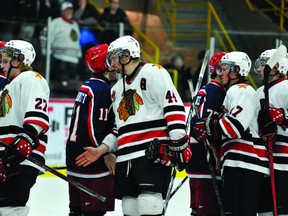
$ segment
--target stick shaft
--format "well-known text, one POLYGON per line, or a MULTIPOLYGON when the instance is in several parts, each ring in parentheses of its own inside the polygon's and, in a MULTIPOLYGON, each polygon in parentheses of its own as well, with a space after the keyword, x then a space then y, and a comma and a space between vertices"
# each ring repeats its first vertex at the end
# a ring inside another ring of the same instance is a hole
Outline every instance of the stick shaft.
POLYGON ((171 198, 171 194, 175 179, 176 175, 176 169, 174 166, 172 173, 172 174, 169 185, 165 201, 164 203, 163 216, 165 216, 165 215, 167 211, 168 205, 171 198))
POLYGON ((182 186, 188 178, 188 176, 185 176, 185 177, 173 191, 171 194, 170 199, 175 195, 175 194, 182 186))
MULTIPOLYGON (((27 158, 26 159, 42 168, 46 171, 48 171, 53 174, 62 179, 86 193, 90 195, 103 202, 105 202, 107 198, 97 193, 83 185, 76 181, 66 176, 54 169, 46 165, 40 161, 35 158, 31 156, 30 156, 27 158)), ((11 149, 12 151, 16 151, 12 146, 2 141, 0 141, 0 144, 5 147, 11 149)))

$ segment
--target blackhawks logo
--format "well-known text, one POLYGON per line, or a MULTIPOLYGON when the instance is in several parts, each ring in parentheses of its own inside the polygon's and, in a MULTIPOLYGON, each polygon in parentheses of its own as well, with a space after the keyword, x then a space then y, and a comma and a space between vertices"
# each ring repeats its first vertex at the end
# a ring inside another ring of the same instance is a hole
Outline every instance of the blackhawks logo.
POLYGON ((135 115, 137 110, 139 110, 141 104, 142 105, 143 105, 143 101, 141 97, 136 93, 136 90, 129 89, 129 90, 124 93, 124 96, 120 102, 117 111, 119 114, 120 121, 121 120, 127 121, 125 120, 127 120, 129 116, 135 115))
POLYGON ((12 100, 7 89, 6 89, 4 90, 3 90, 0 96, 0 117, 5 117, 9 112, 12 106, 12 100))

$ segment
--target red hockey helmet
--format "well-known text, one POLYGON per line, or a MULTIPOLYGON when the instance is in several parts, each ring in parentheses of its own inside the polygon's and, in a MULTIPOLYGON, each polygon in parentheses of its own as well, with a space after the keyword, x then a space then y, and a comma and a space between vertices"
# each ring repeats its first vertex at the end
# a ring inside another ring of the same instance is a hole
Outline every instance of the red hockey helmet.
POLYGON ((210 59, 209 64, 209 70, 210 74, 220 74, 221 69, 219 65, 222 58, 226 53, 227 52, 219 52, 215 53, 210 59))
POLYGON ((4 45, 5 47, 5 43, 6 45, 7 41, 0 41, 0 47, 1 49, 4 45))
POLYGON ((106 63, 105 65, 106 60, 106 56, 108 51, 108 45, 106 44, 99 44, 101 45, 94 46, 87 50, 85 57, 85 62, 89 69, 94 73, 102 73, 104 72, 106 68, 106 63))

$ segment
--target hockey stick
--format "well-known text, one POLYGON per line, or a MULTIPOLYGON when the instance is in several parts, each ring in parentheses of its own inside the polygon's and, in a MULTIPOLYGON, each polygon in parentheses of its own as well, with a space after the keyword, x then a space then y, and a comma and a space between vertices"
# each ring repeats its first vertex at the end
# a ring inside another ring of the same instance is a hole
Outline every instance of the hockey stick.
MULTIPOLYGON (((205 70, 207 66, 209 58, 210 58, 210 52, 211 51, 207 50, 204 57, 203 64, 202 64, 199 76, 195 90, 193 92, 193 85, 190 79, 188 82, 190 89, 192 97, 192 102, 191 107, 194 111, 198 118, 200 118, 200 116, 198 112, 198 107, 196 107, 195 102, 196 96, 200 89, 204 75, 205 70)), ((211 163, 209 163, 209 158, 207 158, 207 161, 214 189, 215 194, 217 199, 218 207, 219 205, 220 214, 221 216, 225 216, 225 212, 224 209, 220 192, 217 182, 215 169, 211 163)), ((207 152, 209 148, 206 141, 204 141, 204 145, 207 152)))
POLYGON ((198 78, 196 86, 192 95, 192 103, 201 87, 201 86, 205 72, 207 66, 210 58, 210 51, 208 48, 205 53, 201 67, 198 78))
POLYGON ((67 166, 57 166, 53 167, 50 167, 56 170, 68 169, 67 168, 67 166))
MULTIPOLYGON (((56 170, 46 165, 40 161, 35 158, 31 156, 27 158, 26 159, 42 168, 46 171, 48 171, 60 178, 66 181, 72 185, 76 187, 86 193, 90 195, 103 202, 105 202, 107 198, 97 193, 83 185, 76 181, 62 174, 56 170)), ((1 145, 10 149, 13 151, 16 151, 16 149, 12 147, 14 146, 9 145, 2 141, 0 141, 0 145, 1 145)))
MULTIPOLYGON (((268 60, 265 66, 264 71, 264 99, 260 100, 261 105, 261 109, 269 109, 269 78, 270 72, 275 65, 285 54, 287 50, 285 46, 283 45, 282 44, 268 60)), ((273 147, 275 143, 275 137, 277 133, 277 127, 274 128, 276 128, 274 132, 266 136, 267 154, 268 154, 270 170, 271 186, 273 201, 273 210, 274 216, 278 216, 277 208, 276 195, 276 190, 274 172, 274 164, 273 151, 273 147)))
MULTIPOLYGON (((217 182, 215 169, 211 163, 209 162, 209 158, 207 158, 208 167, 210 172, 213 185, 215 194, 217 199, 218 206, 220 211, 220 215, 223 216, 225 216, 225 213, 221 196, 219 188, 217 182)), ((195 103, 195 99, 194 101, 193 99, 191 107, 192 105, 193 107, 195 112, 198 118, 200 118, 199 112, 198 112, 197 108, 194 103, 195 103)), ((204 145, 207 152, 208 150, 208 146, 207 141, 204 141, 204 145)), ((194 92, 195 96, 193 97, 196 97, 197 93, 194 92)))
MULTIPOLYGON (((205 72, 210 56, 210 51, 211 50, 207 49, 204 56, 202 64, 200 70, 196 86, 196 87, 195 91, 194 88, 192 80, 187 80, 189 87, 191 95, 191 98, 192 100, 188 115, 186 123, 186 132, 187 132, 189 127, 193 112, 194 103, 195 97, 197 94, 201 86, 205 72)), ((188 178, 187 175, 174 190, 170 196, 169 194, 169 198, 170 200, 174 195, 180 188, 188 178)), ((166 199, 167 204, 169 200, 166 199)))
POLYGON ((165 216, 165 215, 167 211, 168 205, 171 198, 171 194, 175 179, 176 175, 176 169, 174 166, 172 173, 170 181, 167 192, 166 198, 164 204, 163 212, 163 216, 165 216))
POLYGON ((175 194, 182 186, 188 178, 188 176, 185 176, 185 177, 178 185, 173 191, 170 196, 170 200, 175 194))

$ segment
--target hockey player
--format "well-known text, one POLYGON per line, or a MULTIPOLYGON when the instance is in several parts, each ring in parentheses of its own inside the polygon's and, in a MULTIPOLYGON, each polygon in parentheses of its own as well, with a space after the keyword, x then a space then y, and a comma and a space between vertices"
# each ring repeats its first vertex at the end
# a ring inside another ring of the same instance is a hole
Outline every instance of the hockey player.
MULTIPOLYGON (((0 89, 1 91, 8 82, 8 78, 7 80, 6 77, 1 68, 0 69, 0 89)), ((0 41, 0 48, 2 48, 7 42, 5 41, 0 41)))
MULTIPOLYGON (((217 178, 219 181, 219 185, 221 185, 221 179, 219 169, 219 151, 216 150, 220 148, 220 143, 209 143, 210 146, 214 145, 213 149, 217 161, 214 159, 212 150, 202 141, 198 143, 193 137, 193 127, 190 135, 190 144, 193 156, 187 165, 186 170, 187 176, 189 177, 190 193, 191 198, 190 201, 190 206, 192 209, 191 215, 219 215, 219 209, 211 177, 210 170, 209 170, 206 156, 210 157, 209 163, 210 163, 215 167, 218 172, 217 178), (206 151, 208 147, 209 152, 206 151)), ((226 52, 218 52, 213 55, 209 61, 209 65, 211 81, 206 85, 201 88, 196 97, 196 100, 194 104, 198 110, 199 118, 217 117, 221 112, 221 108, 226 92, 223 85, 220 82, 220 78, 221 66, 220 62, 225 53, 226 52)), ((196 114, 195 114, 192 119, 191 125, 194 125, 198 118, 196 114)))
POLYGON ((31 65, 35 58, 36 53, 31 43, 21 40, 10 40, 0 49, 1 57, 1 67, 6 76, 11 82, 1 91, 0 108, 0 141, 5 142, 8 146, 2 143, 0 147, 0 215, 6 216, 15 215, 24 216, 28 215, 29 208, 26 204, 29 198, 30 190, 34 184, 39 173, 38 166, 25 159, 31 155, 38 160, 45 163, 44 154, 47 143, 47 135, 45 134, 48 130, 49 126, 48 112, 49 88, 45 79, 37 72, 32 71, 31 65))
MULTIPOLYGON (((273 124, 272 129, 276 129, 276 135, 273 147, 274 169, 274 174, 276 194, 276 202, 278 215, 288 215, 288 187, 287 183, 288 177, 288 129, 287 131, 288 123, 288 94, 287 96, 288 88, 288 82, 286 76, 288 68, 288 55, 286 53, 271 70, 269 74, 269 107, 265 109, 261 109, 260 100, 264 98, 264 94, 263 92, 264 86, 261 86, 256 92, 258 105, 256 113, 259 111, 259 115, 258 119, 261 137, 265 140, 265 136, 269 133, 274 133, 275 131, 268 129, 273 124)), ((272 216, 273 205, 272 198, 271 183, 270 178, 266 178, 266 185, 263 186, 263 191, 267 193, 261 197, 262 204, 260 207, 260 212, 270 212, 272 216)), ((268 60, 274 53, 277 49, 270 49, 261 53, 260 57, 255 61, 255 71, 259 74, 259 78, 262 82, 264 79, 264 68, 268 60)))
POLYGON ((171 164, 167 152, 174 157, 172 159, 180 171, 184 169, 185 165, 191 157, 191 153, 185 128, 185 121, 186 117, 183 103, 173 83, 169 74, 164 68, 159 65, 148 63, 143 63, 140 58, 140 47, 138 41, 134 38, 130 36, 124 36, 115 40, 109 45, 107 59, 108 64, 118 72, 123 74, 123 78, 114 85, 111 92, 113 110, 115 114, 116 127, 114 133, 105 137, 102 145, 97 148, 86 148, 87 151, 77 158, 77 164, 86 166, 103 154, 109 151, 117 150, 117 160, 115 174, 115 197, 122 200, 122 204, 123 214, 132 216, 137 215, 161 215, 163 210, 163 199, 165 199, 171 174, 171 167, 167 166, 171 164), (166 148, 165 152, 160 151, 154 160, 150 160, 145 154, 147 147, 154 139, 158 139, 162 150, 166 148))
POLYGON ((263 179, 265 174, 269 174, 268 161, 265 147, 257 132, 257 117, 254 115, 257 103, 254 98, 255 94, 255 90, 251 86, 247 84, 247 77, 251 67, 251 60, 245 52, 234 51, 225 54, 222 58, 221 62, 222 68, 220 76, 223 84, 227 89, 226 95, 223 104, 225 111, 224 116, 218 120, 211 118, 199 120, 195 125, 193 131, 199 141, 208 139, 210 143, 222 136, 222 145, 220 150, 221 164, 221 171, 223 183, 223 199, 225 215, 256 215, 260 189, 260 183, 263 179))
POLYGON ((102 44, 88 49, 85 56, 85 63, 92 72, 92 77, 85 82, 81 87, 75 100, 74 109, 70 125, 69 134, 66 147, 66 156, 67 172, 68 176, 98 193, 106 197, 107 201, 104 203, 78 189, 74 185, 69 185, 69 204, 70 212, 69 216, 93 216, 103 216, 108 211, 114 211, 114 194, 113 196, 114 180, 113 171, 116 161, 116 157, 111 153, 103 156, 98 160, 86 167, 80 167, 75 164, 75 158, 80 154, 84 152, 83 148, 89 146, 98 147, 101 143, 105 136, 111 132, 114 124, 114 115, 107 115, 111 105, 110 89, 111 91, 110 80, 111 74, 116 79, 115 72, 109 72, 106 67, 105 62, 108 49, 108 44, 102 44), (104 164, 107 160, 108 167, 104 164))

